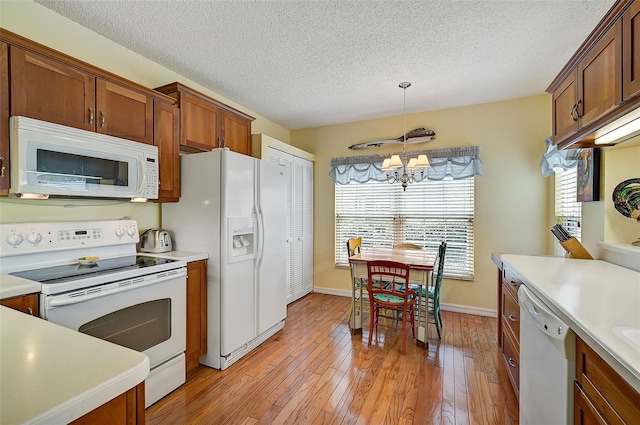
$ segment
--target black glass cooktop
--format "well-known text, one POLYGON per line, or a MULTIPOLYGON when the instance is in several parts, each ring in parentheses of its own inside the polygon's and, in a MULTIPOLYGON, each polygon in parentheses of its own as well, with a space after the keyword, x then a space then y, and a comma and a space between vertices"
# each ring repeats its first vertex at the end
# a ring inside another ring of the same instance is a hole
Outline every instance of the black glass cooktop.
POLYGON ((56 281, 67 281, 75 279, 81 279, 93 275, 115 273, 128 270, 141 269, 176 262, 176 260, 138 255, 99 260, 91 264, 82 264, 78 263, 51 267, 30 270, 11 273, 11 275, 38 282, 45 283, 56 283, 56 281))

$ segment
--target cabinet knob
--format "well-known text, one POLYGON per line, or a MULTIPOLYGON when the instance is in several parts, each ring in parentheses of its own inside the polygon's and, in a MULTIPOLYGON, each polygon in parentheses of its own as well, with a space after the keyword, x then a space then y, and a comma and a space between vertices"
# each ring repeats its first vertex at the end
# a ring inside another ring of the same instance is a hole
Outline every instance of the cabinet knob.
POLYGON ((0 156, 0 177, 5 177, 6 168, 5 163, 5 158, 4 156, 0 156))
POLYGON ((88 109, 89 113, 89 124, 93 124, 93 123, 95 116, 93 109, 94 108, 89 107, 88 109))
POLYGON ((517 367, 516 366, 516 364, 513 358, 509 358, 508 361, 509 365, 513 368, 517 367))
POLYGON ((33 316, 34 315, 33 310, 34 309, 30 306, 27 307, 27 312, 28 314, 33 316))
POLYGON ((513 322, 517 322, 517 318, 512 314, 511 313, 508 317, 510 321, 511 320, 513 322))
POLYGON ((100 111, 100 127, 103 128, 104 128, 105 124, 105 116, 103 112, 104 111, 100 111))

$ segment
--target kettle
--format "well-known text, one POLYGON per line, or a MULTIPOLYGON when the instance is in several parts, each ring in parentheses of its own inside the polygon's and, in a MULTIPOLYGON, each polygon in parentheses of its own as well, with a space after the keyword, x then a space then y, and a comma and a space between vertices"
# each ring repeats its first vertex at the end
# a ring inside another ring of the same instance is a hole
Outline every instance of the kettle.
POLYGON ((168 231, 154 227, 143 232, 140 237, 140 241, 139 252, 160 253, 172 251, 173 247, 171 236, 168 231))

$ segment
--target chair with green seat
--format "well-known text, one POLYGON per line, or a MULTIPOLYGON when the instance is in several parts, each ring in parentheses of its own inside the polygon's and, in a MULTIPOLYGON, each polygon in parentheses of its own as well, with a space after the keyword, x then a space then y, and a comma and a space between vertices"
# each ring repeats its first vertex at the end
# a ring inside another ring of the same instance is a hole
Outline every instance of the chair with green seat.
POLYGON ((435 262, 433 271, 431 274, 432 280, 431 284, 427 289, 427 323, 435 324, 439 340, 441 338, 441 328, 443 327, 443 323, 440 308, 440 289, 442 284, 445 256, 447 243, 443 241, 440 245, 438 251, 438 255, 435 262), (433 319, 433 321, 429 321, 429 317, 433 319))
POLYGON ((379 326, 402 331, 401 353, 406 353, 406 342, 409 326, 415 339, 415 308, 419 295, 412 289, 406 290, 409 277, 409 266, 400 262, 382 260, 384 261, 368 261, 367 266, 368 275, 367 286, 367 292, 369 296, 370 310, 370 321, 368 345, 371 345, 374 332, 378 333, 379 326), (376 284, 376 282, 385 282, 385 285, 376 284))

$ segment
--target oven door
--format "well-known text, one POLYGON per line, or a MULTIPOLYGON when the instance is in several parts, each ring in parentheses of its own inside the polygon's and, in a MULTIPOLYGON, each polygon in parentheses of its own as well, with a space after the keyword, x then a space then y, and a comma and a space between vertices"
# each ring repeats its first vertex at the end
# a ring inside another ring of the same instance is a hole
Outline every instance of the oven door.
POLYGON ((128 279, 126 286, 118 286, 117 282, 109 285, 112 289, 99 292, 92 292, 92 288, 58 295, 42 295, 42 306, 43 318, 59 325, 109 341, 145 353, 150 359, 151 369, 186 350, 186 269, 182 268, 177 274, 166 275, 137 284, 128 279))

